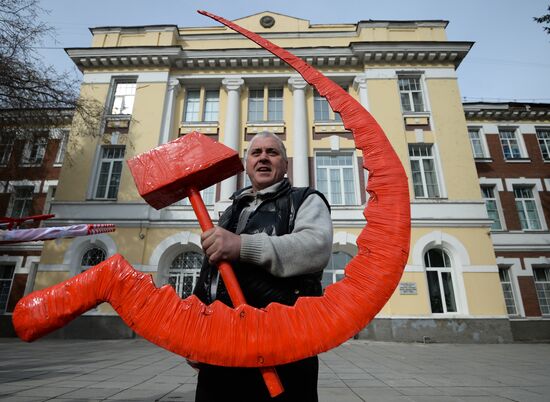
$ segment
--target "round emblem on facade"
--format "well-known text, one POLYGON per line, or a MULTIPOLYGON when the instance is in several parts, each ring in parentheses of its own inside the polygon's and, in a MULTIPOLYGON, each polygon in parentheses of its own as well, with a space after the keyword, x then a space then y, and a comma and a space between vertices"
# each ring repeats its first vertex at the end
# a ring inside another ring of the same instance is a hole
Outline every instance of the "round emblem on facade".
POLYGON ((272 16, 266 15, 267 16, 263 16, 260 20, 260 24, 265 28, 270 28, 275 24, 275 20, 272 16))

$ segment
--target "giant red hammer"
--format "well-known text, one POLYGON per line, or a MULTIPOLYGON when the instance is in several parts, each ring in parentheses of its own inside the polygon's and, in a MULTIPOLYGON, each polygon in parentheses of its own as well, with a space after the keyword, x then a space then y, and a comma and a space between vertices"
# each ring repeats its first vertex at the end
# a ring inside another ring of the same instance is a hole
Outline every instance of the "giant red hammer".
MULTIPOLYGON (((244 168, 237 152, 197 132, 193 132, 135 157, 127 161, 129 167, 140 194, 150 205, 157 209, 161 209, 188 196, 202 230, 206 231, 214 227, 200 194, 200 190, 204 189, 242 171, 244 168)), ((247 303, 230 264, 224 261, 218 264, 218 268, 228 291, 234 307, 247 303)), ((283 388, 274 368, 261 368, 264 380, 271 396, 273 397, 283 392, 283 388)))

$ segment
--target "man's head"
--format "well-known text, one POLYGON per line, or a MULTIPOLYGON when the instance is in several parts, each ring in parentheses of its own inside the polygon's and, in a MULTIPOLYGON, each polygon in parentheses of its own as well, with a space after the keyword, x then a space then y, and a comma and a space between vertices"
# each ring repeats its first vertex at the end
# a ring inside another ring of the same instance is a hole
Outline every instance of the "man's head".
POLYGON ((265 131, 254 136, 250 142, 246 157, 246 164, 245 168, 252 184, 253 190, 256 191, 266 188, 282 180, 287 171, 288 164, 286 152, 286 148, 280 138, 273 133, 265 131))

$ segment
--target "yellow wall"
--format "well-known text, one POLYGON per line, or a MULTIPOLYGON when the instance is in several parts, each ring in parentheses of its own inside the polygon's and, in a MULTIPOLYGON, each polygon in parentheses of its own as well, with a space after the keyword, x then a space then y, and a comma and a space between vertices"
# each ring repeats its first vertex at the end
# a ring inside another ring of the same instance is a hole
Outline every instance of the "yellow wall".
POLYGON ((506 315, 507 313, 502 290, 502 286, 500 282, 498 273, 464 273, 464 280, 467 296, 470 314, 475 315, 506 315))
MULTIPOLYGON (((470 228, 432 227, 425 228, 417 227, 411 231, 411 251, 415 243, 423 236, 434 231, 440 231, 456 238, 466 249, 469 255, 471 265, 496 266, 496 261, 488 229, 484 228, 470 228)), ((412 254, 409 254, 408 264, 412 264, 412 254)))
POLYGON ((422 272, 405 272, 399 282, 412 282, 416 283, 417 289, 417 295, 399 295, 399 286, 398 286, 390 299, 379 314, 389 316, 394 315, 399 316, 412 315, 416 316, 431 315, 431 310, 427 285, 426 274, 422 272))
POLYGON ((38 290, 63 282, 71 277, 70 273, 65 271, 57 272, 42 272, 38 271, 36 275, 35 281, 33 290, 38 290))
POLYGON ((468 137, 465 119, 457 83, 455 79, 427 79, 426 83, 430 99, 430 106, 435 127, 434 135, 439 150, 441 163, 447 191, 449 199, 458 199, 477 200, 481 199, 476 169, 471 156, 471 148, 468 137), (438 101, 442 99, 446 101, 438 101))

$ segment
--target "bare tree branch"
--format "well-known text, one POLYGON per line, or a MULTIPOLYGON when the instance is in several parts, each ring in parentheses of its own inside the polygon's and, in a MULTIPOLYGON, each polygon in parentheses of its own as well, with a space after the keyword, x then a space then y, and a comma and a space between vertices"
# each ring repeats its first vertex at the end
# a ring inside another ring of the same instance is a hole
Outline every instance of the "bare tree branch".
MULTIPOLYGON (((79 94, 80 83, 76 76, 69 73, 58 73, 53 67, 46 64, 36 51, 36 47, 43 44, 46 38, 54 38, 54 30, 41 20, 41 16, 48 12, 40 7, 39 0, 0 0, 0 108, 8 110, 20 110, 31 111, 37 119, 41 117, 47 122, 51 114, 52 109, 71 109, 80 117, 78 127, 73 126, 73 134, 82 135, 98 135, 103 115, 103 107, 96 101, 80 99, 79 94)), ((0 120, 0 128, 6 124, 0 120)))
POLYGON ((547 34, 550 34, 550 6, 549 4, 547 11, 548 9, 548 13, 540 17, 533 17, 534 21, 541 24, 545 24, 548 26, 543 26, 544 32, 545 30, 547 34))

